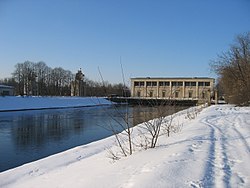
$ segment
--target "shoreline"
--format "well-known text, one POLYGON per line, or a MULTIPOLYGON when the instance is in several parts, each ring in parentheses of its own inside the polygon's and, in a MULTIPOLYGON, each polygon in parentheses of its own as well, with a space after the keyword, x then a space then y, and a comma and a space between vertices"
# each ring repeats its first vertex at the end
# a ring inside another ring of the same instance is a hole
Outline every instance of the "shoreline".
MULTIPOLYGON (((114 135, 85 145, 81 145, 59 153, 47 157, 0 173, 0 186, 5 187, 18 187, 22 188, 33 187, 101 187, 129 187, 131 184, 134 187, 191 187, 195 185, 201 185, 205 187, 219 187, 224 184, 233 187, 249 187, 249 156, 249 130, 247 124, 250 120, 249 115, 250 111, 250 107, 236 107, 232 105, 214 105, 200 110, 194 119, 187 118, 188 113, 192 113, 192 108, 176 112, 172 124, 182 125, 182 130, 168 137, 164 136, 159 137, 158 146, 153 149, 149 149, 135 148, 133 155, 122 157, 115 162, 109 155, 109 150, 119 155, 120 149, 116 144, 116 140, 114 135), (229 178, 227 174, 233 174, 229 178), (235 138, 229 140, 224 138, 235 138), (216 170, 218 173, 212 173, 216 170), (222 130, 225 134, 221 134, 222 130)), ((139 143, 136 144, 141 144, 141 131, 143 127, 137 127, 133 129, 133 139, 139 143)))
POLYGON ((32 111, 47 110, 51 110, 55 109, 53 110, 62 109, 68 109, 73 108, 71 109, 90 107, 101 106, 105 106, 112 105, 114 104, 100 104, 98 105, 90 105, 76 106, 60 107, 55 107, 41 108, 37 108, 21 109, 5 110, 0 110, 0 112, 13 112, 28 111, 32 111))
POLYGON ((52 97, 30 96, 26 97, 16 96, 8 96, 0 98, 0 112, 11 112, 24 111, 41 110, 58 109, 79 108, 97 106, 102 106, 110 105, 114 104, 110 101, 102 97, 57 97, 59 96, 52 97))

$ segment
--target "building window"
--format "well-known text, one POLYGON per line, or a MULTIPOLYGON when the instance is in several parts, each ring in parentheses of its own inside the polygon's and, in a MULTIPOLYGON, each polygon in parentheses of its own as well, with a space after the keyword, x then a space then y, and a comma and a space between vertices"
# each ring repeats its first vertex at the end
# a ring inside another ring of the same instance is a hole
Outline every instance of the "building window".
POLYGON ((179 96, 179 91, 175 91, 175 98, 178 98, 179 96))
POLYGON ((210 86, 210 82, 205 82, 205 86, 210 86))
POLYGON ((144 82, 136 82, 138 81, 134 82, 134 86, 144 86, 144 82))
POLYGON ((159 86, 170 86, 170 82, 166 82, 160 81, 159 84, 159 86))
POLYGON ((210 86, 210 82, 200 82, 199 81, 198 86, 210 86))
POLYGON ((141 96, 141 92, 139 91, 137 91, 137 97, 140 97, 141 96))
POLYGON ((188 91, 188 98, 192 98, 193 91, 188 91))
POLYGON ((204 86, 204 82, 198 82, 198 86, 204 86))
POLYGON ((185 82, 185 86, 196 86, 196 82, 185 82))
POLYGON ((183 82, 172 82, 172 86, 183 86, 183 82))
POLYGON ((10 95, 10 91, 4 90, 2 92, 3 97, 4 96, 9 96, 10 95))
POLYGON ((162 91, 162 98, 165 98, 166 96, 166 91, 162 91))
POLYGON ((153 81, 154 82, 146 82, 146 86, 157 86, 157 82, 153 81))

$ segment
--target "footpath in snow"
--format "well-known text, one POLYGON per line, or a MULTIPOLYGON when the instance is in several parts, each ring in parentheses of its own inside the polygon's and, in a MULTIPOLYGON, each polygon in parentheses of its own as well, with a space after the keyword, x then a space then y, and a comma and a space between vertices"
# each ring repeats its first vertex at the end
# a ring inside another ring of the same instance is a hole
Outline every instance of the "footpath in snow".
MULTIPOLYGON (((174 115, 174 119, 172 123, 182 125, 182 129, 180 133, 172 134, 169 138, 164 135, 159 138, 159 142, 156 148, 144 150, 137 149, 134 154, 116 161, 112 161, 109 157, 108 149, 112 149, 114 152, 119 149, 114 143, 115 139, 113 136, 87 145, 77 147, 67 151, 0 173, 0 187, 17 187, 21 188, 42 187, 120 187, 128 188, 129 187, 165 187, 250 187, 250 107, 236 107, 229 105, 214 105, 200 111, 195 119, 187 118, 187 110, 181 111, 174 115)), ((140 140, 139 131, 137 126, 132 133, 135 140, 140 140)))
POLYGON ((65 108, 82 107, 90 106, 103 105, 107 105, 111 104, 111 102, 103 98, 91 97, 37 97, 31 96, 19 97, 7 96, 5 97, 0 97, 0 112, 7 111, 11 111, 30 110, 51 109, 65 108))

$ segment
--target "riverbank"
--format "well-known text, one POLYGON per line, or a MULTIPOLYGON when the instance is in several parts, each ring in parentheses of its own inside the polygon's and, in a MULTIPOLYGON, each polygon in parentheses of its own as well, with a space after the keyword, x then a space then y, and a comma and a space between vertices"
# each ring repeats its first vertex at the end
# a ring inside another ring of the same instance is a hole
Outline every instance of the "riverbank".
MULTIPOLYGON (((132 156, 124 157, 117 161, 111 161, 109 151, 112 150, 115 154, 119 149, 115 143, 115 137, 112 136, 108 138, 85 145, 77 147, 61 153, 0 173, 0 187, 98 187, 250 187, 250 169, 249 165, 250 161, 250 107, 235 107, 231 105, 215 105, 204 109, 198 113, 197 118, 188 118, 190 113, 194 108, 181 111, 174 115, 173 123, 182 125, 182 129, 179 133, 170 135, 172 137, 160 136, 158 145, 155 149, 141 150, 135 150, 132 156)), ((141 140, 137 126, 133 132, 133 136, 137 142, 141 140)))
POLYGON ((5 97, 0 97, 0 112, 13 111, 37 110, 48 109, 52 109, 73 108, 84 107, 93 106, 108 105, 112 104, 110 101, 103 98, 93 97, 43 97, 27 96, 23 97, 19 96, 7 96, 5 97))

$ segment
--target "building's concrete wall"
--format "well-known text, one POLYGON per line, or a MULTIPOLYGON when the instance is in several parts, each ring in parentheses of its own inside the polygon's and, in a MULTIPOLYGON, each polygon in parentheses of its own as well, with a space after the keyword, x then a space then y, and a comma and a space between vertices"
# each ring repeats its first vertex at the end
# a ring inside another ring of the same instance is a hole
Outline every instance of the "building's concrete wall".
POLYGON ((211 98, 211 94, 213 90, 214 86, 214 79, 212 78, 132 78, 131 81, 131 96, 134 97, 158 98, 183 99, 197 99, 203 102, 209 102, 211 98), (148 86, 147 82, 156 82, 156 85, 152 86, 152 85, 148 86), (168 86, 160 84, 160 82, 169 82, 168 86), (136 82, 139 83, 137 82, 144 83, 141 85, 135 84, 136 82), (208 85, 210 86, 205 86, 205 82, 210 84, 208 85), (194 86, 191 85, 191 82, 196 85, 194 86), (163 91, 165 92, 165 96, 163 96, 163 91), (175 85, 173 84, 177 84, 177 86, 175 85))

